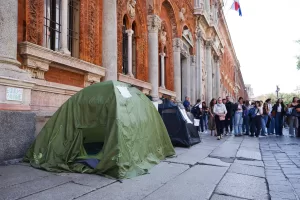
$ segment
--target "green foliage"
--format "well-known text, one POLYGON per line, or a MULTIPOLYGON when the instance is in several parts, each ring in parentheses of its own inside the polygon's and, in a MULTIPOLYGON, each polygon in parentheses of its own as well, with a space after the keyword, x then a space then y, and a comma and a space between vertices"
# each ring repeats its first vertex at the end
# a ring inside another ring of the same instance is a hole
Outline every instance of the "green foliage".
MULTIPOLYGON (((292 102, 293 97, 300 97, 300 94, 294 93, 279 93, 279 98, 282 98, 285 104, 288 104, 292 102)), ((272 104, 273 104, 277 101, 277 97, 275 93, 270 93, 272 94, 267 94, 259 96, 254 100, 260 100, 265 101, 265 100, 270 98, 272 100, 272 104)))

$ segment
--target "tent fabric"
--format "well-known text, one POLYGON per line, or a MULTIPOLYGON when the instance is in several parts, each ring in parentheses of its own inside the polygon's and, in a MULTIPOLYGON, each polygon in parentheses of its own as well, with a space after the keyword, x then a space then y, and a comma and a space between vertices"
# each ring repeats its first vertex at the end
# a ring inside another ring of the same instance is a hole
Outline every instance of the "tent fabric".
POLYGON ((137 89, 126 84, 118 82, 108 81, 90 86, 82 90, 73 96, 61 106, 45 125, 25 156, 24 161, 30 162, 33 167, 39 168, 54 172, 67 172, 92 173, 104 175, 119 179, 130 178, 147 173, 149 169, 167 157, 176 154, 172 145, 165 126, 160 116, 152 102, 141 92, 137 89), (93 169, 84 164, 85 160, 95 159, 100 161, 98 165, 93 169), (117 88, 121 86, 130 92, 131 97, 126 96, 117 88), (77 160, 83 160, 82 164, 77 160))
POLYGON ((159 104, 159 111, 167 129, 172 143, 174 146, 185 147, 190 147, 201 142, 201 140, 196 127, 192 123, 188 123, 187 118, 186 120, 186 116, 190 122, 193 122, 193 118, 190 117, 188 113, 185 112, 185 110, 182 104, 176 104, 166 99, 165 99, 162 104, 159 104), (187 113, 185 118, 182 113, 187 113))

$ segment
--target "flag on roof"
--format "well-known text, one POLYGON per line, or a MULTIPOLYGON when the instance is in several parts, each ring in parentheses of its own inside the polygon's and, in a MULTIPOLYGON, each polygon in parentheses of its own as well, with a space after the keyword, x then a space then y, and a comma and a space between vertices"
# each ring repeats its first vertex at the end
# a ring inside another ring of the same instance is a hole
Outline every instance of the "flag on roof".
POLYGON ((231 8, 232 9, 239 12, 239 16, 242 16, 241 6, 240 5, 239 0, 234 0, 234 1, 231 8))

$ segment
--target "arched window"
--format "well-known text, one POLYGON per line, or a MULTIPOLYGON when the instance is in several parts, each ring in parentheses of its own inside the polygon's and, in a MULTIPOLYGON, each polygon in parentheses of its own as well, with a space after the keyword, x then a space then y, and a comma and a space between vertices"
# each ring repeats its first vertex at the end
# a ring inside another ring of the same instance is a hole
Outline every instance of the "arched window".
POLYGON ((134 33, 132 37, 132 72, 134 77, 137 77, 137 43, 136 38, 137 40, 137 27, 135 22, 133 22, 132 27, 132 31, 133 29, 134 33))
POLYGON ((122 60, 123 58, 122 63, 122 73, 126 75, 128 72, 128 39, 126 31, 127 29, 127 22, 126 17, 125 15, 123 19, 122 36, 122 60))

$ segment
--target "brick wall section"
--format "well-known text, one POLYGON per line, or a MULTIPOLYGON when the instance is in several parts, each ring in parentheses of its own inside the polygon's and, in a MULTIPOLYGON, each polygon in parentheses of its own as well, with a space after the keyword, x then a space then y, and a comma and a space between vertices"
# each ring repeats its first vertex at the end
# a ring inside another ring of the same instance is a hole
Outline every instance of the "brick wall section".
POLYGON ((57 68, 53 67, 49 67, 49 72, 48 70, 45 74, 45 80, 52 82, 69 85, 79 87, 84 87, 84 75, 72 72, 57 68))

